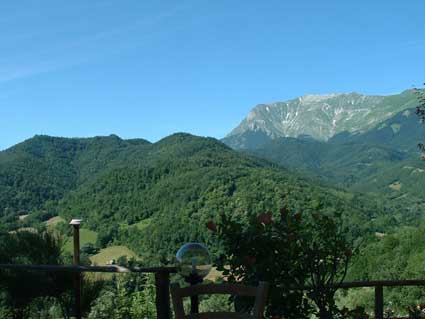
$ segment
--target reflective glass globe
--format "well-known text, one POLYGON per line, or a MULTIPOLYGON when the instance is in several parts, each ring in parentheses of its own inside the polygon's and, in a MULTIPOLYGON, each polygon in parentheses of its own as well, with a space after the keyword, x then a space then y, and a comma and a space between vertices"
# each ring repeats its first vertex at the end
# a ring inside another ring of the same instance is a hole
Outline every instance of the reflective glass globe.
POLYGON ((196 275, 202 278, 208 275, 211 269, 212 265, 211 261, 211 257, 208 250, 204 245, 197 243, 187 243, 181 247, 178 251, 176 255, 177 262, 179 267, 179 271, 182 276, 186 278, 192 275, 196 275))

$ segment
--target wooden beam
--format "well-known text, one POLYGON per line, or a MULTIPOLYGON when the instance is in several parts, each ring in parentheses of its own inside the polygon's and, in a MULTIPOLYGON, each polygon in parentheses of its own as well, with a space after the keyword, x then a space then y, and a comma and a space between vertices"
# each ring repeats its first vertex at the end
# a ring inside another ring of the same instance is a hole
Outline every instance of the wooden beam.
POLYGON ((375 289, 375 319, 382 319, 384 318, 384 314, 383 307, 384 309, 383 292, 383 286, 376 286, 375 289))
POLYGON ((170 300, 170 273, 166 271, 162 271, 160 272, 156 272, 155 275, 156 297, 156 301, 157 319, 171 319, 170 300))
MULTIPOLYGON (((81 272, 76 272, 74 275, 74 287, 75 315, 76 319, 81 319, 82 317, 81 301, 82 287, 82 281, 81 272)), ((80 237, 79 232, 80 224, 81 220, 72 220, 70 224, 72 225, 73 229, 73 261, 74 265, 78 267, 80 264, 80 237)))
POLYGON ((177 269, 174 267, 149 267, 145 268, 139 267, 134 267, 128 268, 116 265, 106 266, 97 266, 55 265, 36 265, 14 264, 0 264, 0 269, 7 269, 19 271, 35 271, 58 272, 89 272, 112 273, 154 273, 161 272, 176 273, 177 269))

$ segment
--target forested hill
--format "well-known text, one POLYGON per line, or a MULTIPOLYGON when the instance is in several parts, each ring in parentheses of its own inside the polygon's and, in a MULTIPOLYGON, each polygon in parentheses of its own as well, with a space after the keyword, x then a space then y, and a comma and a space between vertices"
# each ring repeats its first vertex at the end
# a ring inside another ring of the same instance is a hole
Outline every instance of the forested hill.
MULTIPOLYGON (((0 211, 3 215, 23 215, 40 210, 56 209, 57 203, 71 191, 75 191, 87 184, 92 185, 99 178, 113 171, 119 171, 130 172, 138 167, 144 167, 148 175, 160 175, 159 168, 163 167, 165 171, 170 170, 174 166, 179 166, 181 161, 193 156, 198 158, 202 165, 215 165, 214 161, 219 161, 219 157, 224 157, 230 154, 241 159, 247 157, 237 155, 222 143, 213 139, 196 137, 185 134, 175 134, 154 144, 142 139, 124 140, 115 135, 105 137, 83 138, 65 138, 45 136, 36 136, 4 151, 0 152, 0 211), (205 152, 213 152, 216 156, 205 155, 205 152)), ((266 165, 264 161, 250 159, 250 165, 266 165)), ((222 158, 217 165, 229 164, 232 160, 222 158)))
POLYGON ((100 174, 112 168, 125 162, 130 155, 134 158, 140 158, 146 148, 150 146, 150 143, 142 139, 129 140, 125 141, 114 135, 106 137, 84 138, 62 138, 46 136, 36 136, 4 151, 0 152, 0 212, 11 212, 23 214, 42 208, 49 201, 56 201, 60 199, 69 191, 84 183, 94 179, 100 174))
POLYGON ((249 213, 257 213, 268 210, 276 212, 283 206, 295 211, 342 212, 356 234, 378 230, 388 224, 395 224, 408 215, 402 208, 391 214, 385 213, 389 208, 376 199, 316 185, 266 161, 236 152, 215 139, 198 137, 187 134, 175 134, 153 144, 143 140, 123 140, 115 136, 86 139, 71 139, 37 136, 0 154, 0 174, 2 226, 9 229, 19 227, 32 220, 18 221, 17 215, 28 214, 35 217, 32 222, 59 214, 67 218, 84 217, 86 226, 99 232, 99 236, 106 239, 103 244, 113 241, 125 242, 138 251, 149 251, 164 255, 173 251, 182 243, 189 240, 207 240, 204 223, 221 212, 226 212, 237 218, 243 218, 249 213))

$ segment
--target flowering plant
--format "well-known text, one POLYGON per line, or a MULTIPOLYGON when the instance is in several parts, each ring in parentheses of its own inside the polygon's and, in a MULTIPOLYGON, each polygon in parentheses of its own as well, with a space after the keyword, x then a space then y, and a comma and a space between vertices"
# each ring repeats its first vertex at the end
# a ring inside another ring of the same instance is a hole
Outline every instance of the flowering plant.
MULTIPOLYGON (((216 233, 220 240, 225 253, 221 256, 217 265, 218 270, 222 271, 227 281, 255 285, 260 281, 266 281, 270 283, 269 303, 267 314, 272 317, 277 318, 283 316, 287 318, 308 318, 311 312, 311 308, 303 291, 299 289, 303 284, 306 278, 306 263, 302 245, 301 214, 290 214, 283 208, 278 216, 273 216, 271 212, 265 212, 258 215, 251 215, 246 223, 234 220, 223 213, 218 225, 207 224, 208 228, 216 233)), ((249 306, 249 300, 235 300, 236 307, 243 308, 249 306)))
MULTIPOLYGON (((281 208, 279 215, 268 212, 249 216, 247 222, 237 221, 223 213, 218 224, 210 222, 206 225, 219 239, 224 252, 219 259, 216 267, 224 274, 226 281, 255 285, 260 281, 266 281, 270 283, 270 289, 267 313, 268 317, 292 319, 309 318, 314 311, 312 304, 308 297, 316 303, 319 317, 324 318, 337 312, 333 299, 336 288, 329 289, 328 286, 340 281, 345 275, 346 265, 351 255, 349 247, 333 219, 319 214, 304 216, 300 213, 293 213, 281 208), (306 284, 310 286, 306 293, 305 288, 306 284)), ((250 302, 246 300, 235 300, 236 307, 249 307, 250 302)))

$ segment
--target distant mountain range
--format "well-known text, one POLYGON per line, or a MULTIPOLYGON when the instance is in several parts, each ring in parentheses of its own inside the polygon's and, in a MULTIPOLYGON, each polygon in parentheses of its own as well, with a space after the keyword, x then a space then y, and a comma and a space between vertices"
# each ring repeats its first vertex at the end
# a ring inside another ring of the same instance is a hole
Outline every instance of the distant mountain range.
POLYGON ((356 93, 319 95, 306 95, 289 101, 258 105, 252 109, 244 120, 223 139, 226 144, 237 149, 249 149, 270 139, 275 139, 283 137, 310 137, 320 141, 326 141, 339 133, 346 132, 363 132, 390 118, 399 112, 417 105, 417 99, 412 90, 407 90, 400 94, 387 96, 369 96, 356 93))
POLYGON ((257 106, 240 125, 222 141, 238 150, 270 160, 289 169, 311 176, 315 176, 334 186, 343 187, 353 191, 385 193, 394 198, 407 197, 421 201, 425 196, 425 163, 421 161, 417 145, 425 140, 425 125, 421 124, 415 113, 415 106, 419 103, 410 89, 398 95, 383 97, 372 97, 355 94, 337 94, 322 96, 307 96, 287 102, 257 106))

